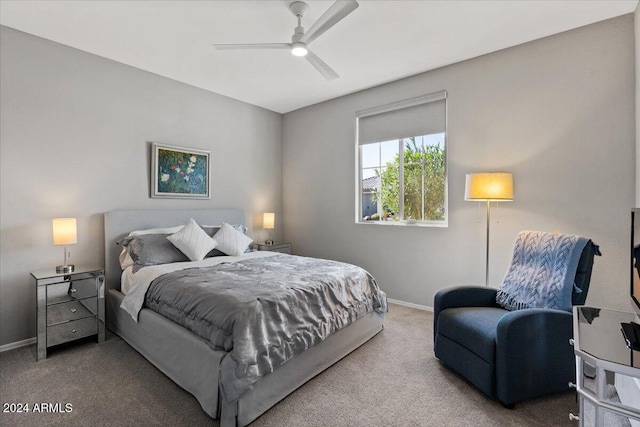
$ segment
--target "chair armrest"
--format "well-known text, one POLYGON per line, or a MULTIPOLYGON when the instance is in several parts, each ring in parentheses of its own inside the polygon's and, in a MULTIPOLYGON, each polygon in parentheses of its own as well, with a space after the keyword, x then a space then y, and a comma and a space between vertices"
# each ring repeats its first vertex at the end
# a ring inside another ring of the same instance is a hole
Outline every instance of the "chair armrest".
POLYGON ((544 309, 526 309, 509 312, 498 321, 496 341, 496 396, 501 402, 508 404, 568 389, 568 382, 575 378, 575 360, 573 349, 569 343, 573 333, 572 313, 560 310, 544 309))
POLYGON ((560 310, 536 308, 511 311, 503 316, 498 323, 496 340, 498 345, 502 343, 509 346, 524 346, 535 343, 534 339, 539 338, 552 336, 557 329, 566 329, 570 335, 567 339, 571 338, 573 325, 572 322, 573 317, 572 313, 560 310))
POLYGON ((435 294, 434 301, 434 340, 437 330, 437 325, 439 314, 442 310, 449 308, 464 307, 496 307, 496 300, 497 289, 485 287, 473 286, 456 286, 442 289, 435 294))

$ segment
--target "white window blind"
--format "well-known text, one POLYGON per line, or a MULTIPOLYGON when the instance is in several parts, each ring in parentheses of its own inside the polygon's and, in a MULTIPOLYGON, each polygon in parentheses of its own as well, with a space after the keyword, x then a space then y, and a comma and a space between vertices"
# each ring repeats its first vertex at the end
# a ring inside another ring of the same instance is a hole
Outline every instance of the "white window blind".
POLYGON ((359 145, 406 138, 421 135, 428 135, 446 132, 446 91, 419 97, 397 103, 362 111, 357 114, 358 120, 358 141, 359 145))

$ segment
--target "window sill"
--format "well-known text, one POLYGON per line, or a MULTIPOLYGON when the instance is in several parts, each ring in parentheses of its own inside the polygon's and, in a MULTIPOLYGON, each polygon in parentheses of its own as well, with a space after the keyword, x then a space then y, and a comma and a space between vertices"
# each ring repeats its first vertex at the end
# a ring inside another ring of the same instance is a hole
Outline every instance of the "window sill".
POLYGON ((418 221, 356 221, 356 225, 365 225, 388 226, 398 226, 405 227, 409 226, 418 227, 424 227, 447 228, 448 226, 448 221, 435 221, 431 222, 425 221, 426 222, 418 221))

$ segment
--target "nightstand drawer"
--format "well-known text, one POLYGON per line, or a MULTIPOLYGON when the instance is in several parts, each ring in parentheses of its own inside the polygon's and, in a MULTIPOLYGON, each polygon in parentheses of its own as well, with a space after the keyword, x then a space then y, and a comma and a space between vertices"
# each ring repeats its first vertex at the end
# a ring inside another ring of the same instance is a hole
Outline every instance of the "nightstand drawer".
POLYGON ((63 302, 77 300, 97 296, 97 291, 96 278, 89 278, 87 279, 77 280, 49 285, 47 287, 47 304, 55 304, 63 302))
POLYGON ((72 321, 53 326, 47 328, 47 347, 52 346, 92 335, 97 334, 97 321, 96 316, 84 319, 72 321))
POLYGON ((51 305, 47 306, 47 326, 50 326, 69 321, 93 316, 97 315, 97 297, 93 297, 77 301, 72 301, 64 303, 51 305))
MULTIPOLYGON (((63 274, 55 274, 51 277, 37 278, 39 286, 65 282, 68 283, 72 281, 75 281, 93 278, 103 276, 104 274, 103 270, 96 270, 89 272, 75 272, 63 274)), ((32 275, 35 274, 39 276, 44 276, 48 274, 48 270, 32 273, 32 275)))

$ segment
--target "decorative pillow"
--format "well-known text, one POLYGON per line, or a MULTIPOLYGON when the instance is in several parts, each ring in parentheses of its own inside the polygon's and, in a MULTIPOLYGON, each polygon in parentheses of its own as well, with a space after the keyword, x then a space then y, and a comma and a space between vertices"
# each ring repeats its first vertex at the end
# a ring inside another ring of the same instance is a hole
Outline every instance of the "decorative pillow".
POLYGON ((579 260, 588 239, 571 235, 553 234, 537 231, 523 231, 518 234, 515 243, 511 265, 497 293, 496 303, 509 311, 528 308, 547 308, 568 311, 572 311, 572 302, 571 295, 574 288, 573 284, 579 260))
MULTIPOLYGON (((221 226, 200 225, 204 231, 210 236, 215 238, 215 234, 220 230, 221 226)), ((221 256, 225 256, 227 255, 219 250, 219 249, 215 248, 207 254, 204 258, 212 257, 221 256)), ((231 225, 234 229, 243 234, 246 234, 247 228, 243 225, 231 225)), ((251 251, 247 248, 248 249, 244 252, 248 252, 251 251)))
POLYGON ((227 255, 234 256, 238 256, 245 252, 252 241, 253 240, 243 233, 237 230, 232 226, 224 222, 219 231, 215 235, 215 239, 217 242, 216 250, 217 249, 227 255))
MULTIPOLYGON (((201 225, 201 228, 211 237, 212 237, 218 232, 221 227, 222 226, 201 225)), ((244 234, 246 234, 246 233, 248 229, 243 225, 231 225, 233 228, 240 232, 244 234)))
POLYGON ((169 241, 192 261, 201 261, 209 251, 216 247, 216 241, 207 235, 207 233, 197 224, 195 220, 190 219, 184 227, 183 229, 167 237, 169 241))
POLYGON ((133 261, 133 273, 135 273, 141 268, 145 266, 188 261, 188 258, 169 241, 166 234, 142 234, 144 235, 126 237, 122 242, 122 245, 127 248, 129 255, 133 261))

